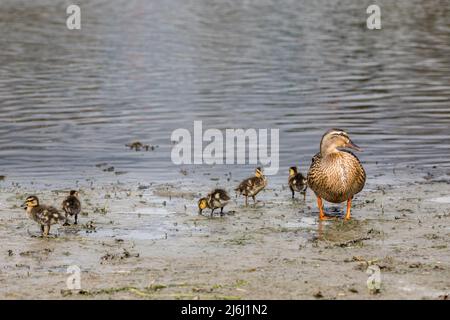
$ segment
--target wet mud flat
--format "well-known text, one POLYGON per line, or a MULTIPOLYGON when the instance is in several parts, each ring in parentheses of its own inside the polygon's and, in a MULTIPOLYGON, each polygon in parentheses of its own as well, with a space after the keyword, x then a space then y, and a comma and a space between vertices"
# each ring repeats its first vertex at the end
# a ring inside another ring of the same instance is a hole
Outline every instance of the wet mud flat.
MULTIPOLYGON (((353 220, 345 222, 341 219, 319 223, 315 198, 309 189, 305 202, 300 196, 292 201, 287 187, 270 186, 262 193, 256 206, 243 207, 243 199, 235 199, 226 209, 225 217, 198 216, 196 202, 202 187, 191 183, 135 185, 116 183, 79 187, 84 206, 79 226, 53 226, 50 239, 39 238, 37 225, 26 217, 24 210, 18 207, 26 195, 34 192, 30 186, 2 183, 0 196, 0 298, 9 299, 314 299, 446 299, 450 290, 450 259, 448 246, 450 238, 450 175, 444 173, 424 176, 413 182, 391 185, 368 186, 354 201, 353 220), (81 269, 81 290, 68 290, 66 282, 68 277, 67 268, 74 265, 81 269), (368 269, 374 266, 380 270, 381 286, 379 292, 368 291, 368 269)), ((43 190, 37 194, 45 204, 59 205, 67 190, 43 190)), ((329 214, 342 214, 344 206, 325 205, 329 214)))

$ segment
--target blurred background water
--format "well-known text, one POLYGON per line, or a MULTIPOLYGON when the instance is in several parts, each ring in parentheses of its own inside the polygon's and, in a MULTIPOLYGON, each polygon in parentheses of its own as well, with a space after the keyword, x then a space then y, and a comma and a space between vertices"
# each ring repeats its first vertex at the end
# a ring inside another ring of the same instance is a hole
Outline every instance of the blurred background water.
MULTIPOLYGON (((280 130, 280 170, 278 179, 286 180, 287 167, 297 163, 305 171, 318 148, 323 131, 331 127, 343 127, 365 151, 359 155, 371 177, 409 165, 450 167, 450 1, 297 1, 245 0, 241 1, 179 0, 134 0, 94 1, 80 0, 82 29, 73 31, 66 29, 66 8, 72 1, 46 0, 1 0, 0 8, 0 173, 12 181, 39 181, 56 185, 72 184, 75 179, 93 178, 157 182, 181 179, 180 169, 170 161, 172 130, 179 128, 193 129, 193 120, 202 120, 204 128, 271 128, 280 130), (366 29, 366 8, 373 2, 381 6, 382 30, 366 29), (160 146, 152 152, 131 152, 124 145, 134 140, 160 146), (114 172, 103 172, 100 162, 114 167, 114 172)), ((254 166, 218 166, 196 165, 182 168, 219 175, 231 171, 234 177, 242 178, 252 172, 254 166)), ((206 179, 202 173, 194 179, 206 179)))

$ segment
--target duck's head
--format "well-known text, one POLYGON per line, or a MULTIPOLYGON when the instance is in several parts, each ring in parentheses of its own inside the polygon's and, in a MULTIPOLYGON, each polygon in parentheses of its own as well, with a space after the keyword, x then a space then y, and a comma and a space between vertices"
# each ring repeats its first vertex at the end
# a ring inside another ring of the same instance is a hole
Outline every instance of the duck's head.
POLYGON ((290 177, 296 175, 297 173, 297 167, 293 166, 294 167, 290 167, 289 170, 289 175, 290 177))
POLYGON ((257 167, 255 171, 255 176, 258 178, 260 178, 264 176, 263 171, 261 167, 257 167))
POLYGON ((71 190, 69 194, 72 196, 74 196, 78 197, 79 194, 78 191, 74 190, 71 190))
POLYGON ((27 209, 39 206, 39 199, 35 196, 28 196, 25 201, 21 206, 22 208, 27 209))
POLYGON ((357 151, 362 151, 362 149, 352 142, 348 134, 344 130, 340 129, 329 129, 323 136, 321 141, 320 148, 322 156, 325 155, 334 153, 338 152, 342 149, 346 148, 353 149, 357 151))
POLYGON ((207 199, 205 198, 201 198, 198 202, 199 214, 202 214, 202 211, 207 208, 207 199))

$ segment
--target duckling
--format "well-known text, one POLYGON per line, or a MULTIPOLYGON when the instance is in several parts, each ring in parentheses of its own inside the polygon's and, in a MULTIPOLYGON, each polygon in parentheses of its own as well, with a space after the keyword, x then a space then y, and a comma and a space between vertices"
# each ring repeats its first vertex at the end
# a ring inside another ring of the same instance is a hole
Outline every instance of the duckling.
POLYGON ((365 170, 359 160, 353 153, 341 148, 349 148, 358 151, 362 151, 357 145, 353 143, 348 134, 343 129, 330 129, 323 135, 320 145, 320 152, 314 156, 307 176, 307 180, 309 187, 313 190, 316 195, 320 213, 320 220, 326 220, 323 210, 322 198, 333 203, 339 203, 347 201, 347 207, 345 219, 349 221, 351 214, 351 206, 353 197, 362 190, 365 184, 366 176, 365 170))
POLYGON ((40 205, 39 200, 37 196, 28 196, 22 206, 26 211, 29 218, 35 221, 40 224, 42 235, 46 238, 49 234, 51 225, 65 222, 66 220, 65 216, 59 211, 55 208, 50 206, 40 205))
POLYGON ((292 193, 292 198, 294 198, 294 196, 295 192, 299 192, 303 194, 305 200, 306 199, 307 181, 307 180, 303 175, 303 174, 298 172, 297 167, 294 166, 289 168, 289 174, 288 181, 289 187, 292 193))
POLYGON ((255 205, 257 200, 255 198, 257 194, 267 186, 268 181, 263 173, 261 168, 257 167, 255 171, 255 176, 243 180, 235 190, 235 191, 239 192, 239 195, 245 195, 245 206, 249 205, 248 204, 248 196, 251 196, 253 199, 255 205))
POLYGON ((73 190, 71 190, 69 194, 65 199, 62 204, 63 211, 65 212, 66 218, 64 225, 69 225, 68 220, 68 215, 73 216, 74 214, 75 218, 74 224, 77 225, 78 223, 78 214, 80 213, 81 209, 81 203, 79 199, 79 195, 77 191, 73 190))
POLYGON ((220 214, 222 217, 223 213, 223 209, 230 199, 230 198, 226 191, 222 189, 216 189, 211 192, 211 193, 207 195, 207 197, 202 198, 198 201, 199 213, 200 214, 202 214, 202 211, 207 208, 211 208, 211 217, 213 217, 213 213, 215 209, 219 208, 221 209, 220 214))

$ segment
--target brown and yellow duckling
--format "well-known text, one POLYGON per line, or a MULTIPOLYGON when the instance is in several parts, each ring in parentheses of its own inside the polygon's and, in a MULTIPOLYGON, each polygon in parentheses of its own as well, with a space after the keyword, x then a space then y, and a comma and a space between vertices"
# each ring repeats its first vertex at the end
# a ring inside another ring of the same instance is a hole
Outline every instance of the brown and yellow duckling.
POLYGON ((307 181, 306 177, 304 177, 302 173, 298 172, 297 167, 294 166, 289 168, 289 172, 288 183, 290 189, 292 193, 292 198, 294 198, 295 192, 298 192, 303 194, 305 200, 306 199, 307 181))
POLYGON ((256 205, 256 195, 267 186, 268 181, 260 167, 255 169, 255 176, 243 180, 235 190, 235 191, 239 192, 239 195, 245 195, 245 206, 249 205, 248 204, 248 197, 251 196, 256 205))
POLYGON ((75 190, 71 190, 69 194, 64 200, 62 204, 63 211, 65 212, 66 220, 64 224, 65 225, 69 225, 68 220, 68 215, 73 216, 75 216, 75 219, 74 224, 77 225, 78 223, 78 215, 81 211, 81 203, 79 199, 79 193, 75 190))
POLYGON ((35 221, 40 225, 42 234, 46 238, 49 234, 51 225, 56 224, 63 224, 66 220, 65 215, 52 206, 41 205, 37 196, 28 196, 22 206, 26 211, 29 218, 35 221))
POLYGON ((347 200, 346 220, 350 219, 351 204, 354 195, 360 192, 365 185, 366 175, 365 171, 358 158, 352 152, 341 149, 346 148, 362 151, 358 146, 353 143, 349 136, 344 130, 338 129, 330 129, 323 136, 320 145, 320 152, 314 156, 308 173, 307 180, 309 186, 317 196, 317 200, 320 212, 320 220, 327 219, 323 211, 322 198, 333 203, 341 203, 347 200))
POLYGON ((199 214, 202 214, 202 211, 207 208, 211 209, 211 217, 213 217, 214 210, 219 208, 221 209, 220 214, 222 217, 223 213, 223 209, 228 203, 230 199, 229 195, 228 194, 225 190, 221 189, 215 189, 205 197, 200 199, 198 202, 199 212, 199 214))

